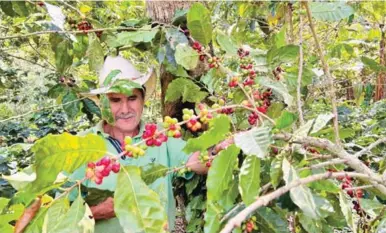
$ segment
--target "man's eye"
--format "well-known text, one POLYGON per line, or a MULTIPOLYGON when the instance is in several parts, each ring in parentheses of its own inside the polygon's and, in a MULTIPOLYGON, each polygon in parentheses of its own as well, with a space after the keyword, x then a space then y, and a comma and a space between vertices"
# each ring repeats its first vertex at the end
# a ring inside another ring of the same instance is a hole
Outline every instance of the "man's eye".
POLYGON ((137 96, 130 96, 128 99, 132 101, 137 99, 137 96))

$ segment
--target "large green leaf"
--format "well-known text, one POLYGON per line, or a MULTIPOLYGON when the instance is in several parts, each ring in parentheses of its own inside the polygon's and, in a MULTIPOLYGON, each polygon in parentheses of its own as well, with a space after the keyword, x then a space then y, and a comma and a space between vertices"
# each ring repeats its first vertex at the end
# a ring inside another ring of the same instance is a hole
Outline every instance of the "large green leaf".
POLYGON ((159 198, 158 194, 156 193, 147 186, 141 178, 141 172, 139 168, 135 166, 122 167, 118 175, 117 182, 119 184, 116 189, 114 196, 114 210, 118 218, 121 225, 125 232, 135 232, 158 233, 163 232, 163 228, 167 221, 167 217, 159 198))
POLYGON ((283 175, 282 168, 282 164, 283 156, 277 156, 272 160, 270 168, 270 178, 272 186, 275 188, 278 186, 281 180, 283 175))
POLYGON ((231 181, 235 163, 237 156, 240 151, 240 149, 234 145, 232 145, 227 148, 219 153, 213 161, 208 173, 207 184, 206 182, 207 188, 207 197, 208 201, 217 200, 221 198, 223 192, 228 189, 231 181))
POLYGON ((80 100, 78 100, 78 98, 76 94, 73 90, 69 89, 65 96, 64 94, 62 101, 63 107, 63 108, 69 118, 71 119, 75 118, 78 113, 79 113, 81 105, 80 104, 80 100))
POLYGON ((14 10, 19 16, 24 17, 28 16, 29 14, 28 7, 27 9, 26 2, 20 1, 12 1, 12 5, 14 10))
POLYGON ((331 113, 325 113, 327 114, 322 114, 318 115, 318 116, 315 121, 313 125, 311 133, 315 133, 317 132, 326 126, 327 123, 333 118, 333 114, 331 113))
POLYGON ((159 178, 165 176, 169 170, 169 168, 163 165, 154 163, 152 163, 141 167, 141 177, 146 184, 149 185, 151 184, 159 178))
POLYGON ((10 1, 0 1, 0 7, 3 12, 7 15, 12 17, 15 16, 16 12, 13 9, 12 2, 10 1))
POLYGON ((383 216, 383 218, 380 222, 375 232, 376 233, 381 233, 385 232, 386 228, 386 216, 383 216))
POLYGON ((88 112, 96 115, 100 118, 101 118, 101 113, 100 109, 96 104, 95 102, 90 99, 87 98, 82 100, 83 105, 88 112))
POLYGON ((2 177, 3 179, 8 181, 12 186, 14 188, 17 190, 23 189, 25 187, 31 182, 33 182, 36 178, 36 174, 34 173, 33 166, 31 165, 25 168, 21 171, 9 176, 2 175, 2 177))
POLYGON ((341 209, 342 212, 345 218, 348 225, 354 233, 358 232, 357 231, 357 226, 353 217, 353 213, 351 203, 349 202, 351 202, 345 195, 342 191, 340 192, 339 193, 339 201, 341 209))
POLYGON ((134 89, 142 89, 142 86, 139 84, 130 80, 124 79, 119 79, 115 80, 109 88, 108 87, 107 93, 119 93, 123 94, 127 96, 131 96, 133 92, 134 89))
POLYGON ((323 227, 321 222, 311 218, 306 215, 302 213, 300 214, 299 215, 299 221, 304 229, 308 232, 322 232, 323 227))
POLYGON ((56 206, 52 206, 51 208, 56 207, 52 210, 49 209, 46 215, 44 224, 43 225, 43 233, 63 233, 84 232, 88 232, 92 233, 94 230, 95 220, 91 217, 92 213, 89 207, 84 201, 80 195, 78 195, 77 199, 74 201, 67 212, 67 205, 65 202, 62 204, 57 204, 56 206), (58 221, 57 221, 52 217, 56 217, 58 221))
MULTIPOLYGON (((319 215, 315 201, 313 196, 309 188, 303 185, 300 185, 290 190, 290 196, 293 202, 308 216, 313 219, 319 219, 319 215)), ((299 179, 299 177, 296 172, 296 171, 291 165, 288 161, 288 160, 284 158, 283 161, 282 165, 283 173, 283 177, 287 185, 294 181, 299 179)))
POLYGON ((23 214, 24 210, 24 206, 21 204, 16 204, 11 206, 7 209, 5 209, 9 201, 8 199, 0 197, 0 229, 2 233, 9 233, 13 232, 13 226, 9 223, 18 219, 23 214))
POLYGON ((373 59, 363 56, 362 55, 361 60, 365 66, 369 67, 369 68, 375 72, 377 72, 381 70, 386 70, 386 68, 381 66, 380 64, 373 59))
POLYGON ((209 130, 205 131, 203 134, 196 138, 193 138, 189 139, 186 145, 183 150, 187 153, 191 153, 197 151, 203 151, 212 146, 218 143, 226 138, 226 134, 229 133, 230 127, 230 120, 228 116, 224 115, 220 115, 210 121, 209 126, 209 130))
POLYGON ((67 93, 68 87, 67 89, 66 85, 60 83, 58 84, 57 84, 52 87, 48 90, 47 95, 52 98, 56 98, 63 94, 67 93))
POLYGON ((347 18, 354 13, 354 9, 350 6, 348 5, 344 2, 312 2, 310 3, 310 7, 312 14, 312 15, 315 19, 332 22, 347 18))
POLYGON ((122 32, 118 34, 116 41, 117 45, 121 46, 126 45, 130 45, 134 42, 138 43, 139 42, 151 42, 157 33, 158 31, 158 29, 151 29, 147 27, 144 27, 143 30, 139 29, 139 31, 129 32, 122 32))
POLYGON ((165 99, 168 103, 169 102, 177 100, 181 97, 182 97, 182 102, 192 102, 197 103, 199 102, 207 96, 207 93, 203 91, 200 91, 200 87, 195 84, 194 82, 189 79, 185 78, 177 78, 170 83, 167 90, 165 99))
POLYGON ((199 59, 199 55, 196 50, 195 50, 192 48, 187 44, 178 44, 176 47, 175 58, 176 62, 181 65, 187 70, 192 70, 197 66, 199 59))
POLYGON ((207 233, 218 233, 220 229, 220 223, 221 217, 223 213, 223 210, 220 205, 219 205, 214 202, 208 200, 207 203, 206 211, 204 217, 205 223, 204 228, 204 232, 207 233))
POLYGON ((87 51, 87 55, 88 59, 89 69, 96 72, 99 72, 103 65, 104 61, 104 52, 99 40, 95 33, 91 33, 90 35, 89 33, 89 45, 87 51))
POLYGON ((82 165, 83 165, 90 161, 94 161, 102 157, 106 152, 106 146, 102 137, 91 134, 84 136, 74 136, 67 133, 59 135, 49 135, 37 141, 31 150, 35 153, 35 160, 36 180, 30 184, 33 191, 39 191, 43 188, 51 185, 56 180, 57 176, 60 172, 64 171, 70 174, 82 165))
POLYGON ((268 148, 271 143, 271 141, 270 128, 266 127, 253 127, 252 129, 244 132, 242 132, 235 134, 234 139, 236 145, 242 149, 245 154, 251 154, 256 156, 260 158, 264 158, 266 156, 268 148))
POLYGON ((110 102, 106 94, 102 94, 100 98, 101 110, 102 119, 103 119, 109 124, 114 124, 115 120, 113 114, 112 114, 110 106, 110 102))
POLYGON ((24 232, 25 233, 34 233, 41 232, 42 230, 45 217, 48 210, 48 208, 46 207, 41 207, 33 219, 28 225, 24 232))
POLYGON ((247 205, 248 205, 255 201, 259 193, 260 183, 260 159, 253 155, 248 155, 246 159, 244 161, 240 170, 239 179, 239 189, 243 202, 247 205))
POLYGON ((257 223, 259 227, 260 227, 262 232, 283 233, 288 233, 288 226, 287 221, 284 220, 281 216, 271 209, 267 207, 263 207, 261 208, 260 208, 256 211, 257 223))
POLYGON ((55 53, 55 61, 56 67, 58 72, 63 74, 72 64, 72 56, 69 51, 70 50, 72 46, 69 40, 64 40, 55 46, 56 47, 54 51, 55 53))
POLYGON ((296 61, 296 59, 299 53, 299 46, 295 45, 288 45, 275 49, 277 48, 273 48, 267 52, 267 61, 268 63, 276 66, 282 63, 292 62, 296 61))
POLYGON ((206 9, 206 7, 200 3, 194 3, 190 8, 188 13, 187 16, 187 25, 193 38, 198 41, 204 45, 206 45, 211 41, 212 37, 212 26, 211 22, 210 13, 208 9, 206 9))
POLYGON ((223 51, 224 50, 227 54, 232 55, 236 55, 237 53, 237 48, 235 44, 232 41, 230 37, 221 32, 219 32, 217 36, 217 41, 223 51))
POLYGON ((285 110, 286 111, 283 111, 280 117, 275 121, 276 123, 275 127, 278 129, 283 129, 288 127, 292 125, 297 119, 297 115, 293 113, 289 112, 285 110))
POLYGON ((55 201, 48 209, 44 218, 43 227, 42 232, 53 232, 53 230, 58 230, 57 228, 61 223, 70 207, 69 199, 65 198, 59 198, 61 199, 55 201))
POLYGON ((166 30, 166 37, 169 43, 171 48, 174 49, 175 49, 178 44, 188 44, 189 42, 187 38, 179 29, 175 28, 169 28, 167 29, 166 30))
POLYGON ((293 97, 290 95, 286 86, 280 82, 274 81, 268 78, 264 77, 260 77, 259 76, 258 81, 261 85, 272 89, 273 91, 274 92, 278 94, 282 97, 284 101, 288 106, 292 106, 293 102, 293 97))

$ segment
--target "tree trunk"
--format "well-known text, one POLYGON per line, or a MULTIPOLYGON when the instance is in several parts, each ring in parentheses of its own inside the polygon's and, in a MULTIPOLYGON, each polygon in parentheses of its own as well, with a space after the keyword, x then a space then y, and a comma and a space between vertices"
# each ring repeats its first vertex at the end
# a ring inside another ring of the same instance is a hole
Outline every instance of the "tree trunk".
MULTIPOLYGON (((146 0, 146 7, 148 15, 155 22, 170 24, 176 10, 186 9, 190 7, 194 2, 190 1, 156 1, 146 0)), ((193 105, 190 103, 182 103, 181 101, 167 102, 166 104, 165 99, 166 93, 168 86, 172 81, 175 77, 170 73, 166 71, 165 66, 161 65, 160 73, 161 95, 162 112, 162 116, 168 116, 175 117, 180 120, 182 120, 182 109, 186 107, 187 108, 192 108, 193 105)))
MULTIPOLYGON (((380 71, 378 74, 377 79, 375 97, 374 95, 374 100, 377 101, 385 98, 386 96, 386 86, 385 88, 386 82, 386 72, 384 71, 380 71)), ((386 53, 385 47, 386 43, 385 33, 384 26, 385 25, 381 26, 380 27, 381 32, 380 51, 380 65, 384 67, 385 67, 386 63, 385 55, 386 53)))

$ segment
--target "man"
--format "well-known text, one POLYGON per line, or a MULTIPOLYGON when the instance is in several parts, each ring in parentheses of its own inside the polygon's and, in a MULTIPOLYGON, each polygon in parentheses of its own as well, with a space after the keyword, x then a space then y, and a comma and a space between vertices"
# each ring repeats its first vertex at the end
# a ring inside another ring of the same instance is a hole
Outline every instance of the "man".
MULTIPOLYGON (((100 73, 99 81, 102 87, 90 92, 93 95, 102 95, 99 100, 101 108, 103 121, 86 132, 81 133, 81 135, 92 133, 101 135, 105 140, 108 151, 117 154, 122 152, 122 145, 124 145, 124 138, 128 136, 132 137, 132 143, 135 144, 142 140, 142 136, 145 124, 141 120, 145 100, 148 99, 154 90, 155 82, 155 76, 153 71, 146 75, 141 75, 130 62, 119 56, 117 57, 107 57, 100 73), (112 73, 116 73, 119 70, 118 74, 112 78, 112 73), (119 88, 115 83, 120 83, 119 88)), ((181 166, 181 164, 187 163, 189 168, 194 172, 201 174, 207 173, 207 168, 198 161, 199 151, 189 156, 182 152, 185 145, 183 140, 174 138, 170 138, 159 147, 149 147, 146 151, 146 155, 137 159, 129 158, 124 156, 119 159, 122 166, 129 165, 144 166, 152 163, 156 163, 171 167, 181 166)), ((113 233, 123 232, 118 220, 115 216, 113 198, 109 197, 95 206, 91 206, 91 210, 96 221, 95 232, 113 233)), ((175 211, 175 202, 172 189, 172 174, 165 177, 157 179, 153 184, 149 185, 155 192, 159 194, 168 216, 168 222, 169 230, 174 229, 175 211)), ((94 188, 102 190, 115 191, 117 174, 111 173, 109 176, 104 178, 102 184, 98 185, 91 181, 87 181, 83 184, 89 188, 94 188)), ((71 177, 72 180, 78 180, 85 175, 85 166, 75 172, 71 177)), ((192 174, 187 174, 186 178, 192 177, 192 174)))

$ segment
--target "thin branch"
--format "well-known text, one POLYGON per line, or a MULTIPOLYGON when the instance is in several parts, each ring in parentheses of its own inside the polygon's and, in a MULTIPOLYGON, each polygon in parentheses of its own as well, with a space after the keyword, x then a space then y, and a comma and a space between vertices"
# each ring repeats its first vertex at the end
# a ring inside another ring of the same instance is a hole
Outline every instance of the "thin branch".
POLYGON ((80 101, 87 98, 88 97, 84 97, 82 98, 81 98, 71 101, 68 102, 63 104, 50 106, 41 108, 36 110, 32 110, 27 112, 20 115, 14 116, 11 117, 3 120, 0 120, 0 123, 3 123, 13 119, 15 119, 28 115, 32 113, 41 111, 43 110, 52 108, 57 107, 64 106, 72 103, 78 101, 80 101))
POLYGON ((297 87, 297 103, 300 125, 304 125, 304 118, 302 108, 301 91, 301 87, 303 68, 303 47, 302 42, 303 44, 302 37, 302 30, 303 28, 302 17, 303 16, 299 15, 299 60, 298 72, 297 87))
MULTIPOLYGON (((86 179, 87 181, 87 177, 84 177, 84 178, 78 181, 73 185, 67 189, 62 193, 53 200, 55 201, 59 199, 67 194, 73 189, 78 186, 80 186, 86 179)), ((51 203, 52 205, 52 202, 51 203)))
POLYGON ((8 56, 18 59, 25 61, 30 63, 41 67, 47 69, 54 71, 57 71, 53 69, 46 66, 40 64, 36 62, 26 59, 25 58, 10 54, 0 50, 2 53, 1 52, 0 56, 8 56))
POLYGON ((71 5, 65 2, 67 1, 63 0, 61 2, 66 6, 77 12, 82 18, 85 18, 85 15, 79 10, 71 5))
POLYGON ((374 188, 374 186, 372 185, 365 185, 361 186, 353 187, 349 188, 345 188, 345 190, 349 191, 350 190, 356 190, 363 189, 374 188))
POLYGON ((304 167, 298 170, 299 171, 307 170, 312 169, 322 168, 323 167, 337 164, 341 164, 346 162, 346 160, 340 159, 335 159, 328 161, 324 162, 309 166, 310 167, 304 167))
MULTIPOLYGON (((378 179, 382 180, 381 176, 375 173, 360 160, 356 157, 350 154, 341 147, 342 146, 337 145, 326 139, 317 138, 311 137, 298 137, 298 136, 286 133, 282 133, 274 135, 274 139, 277 139, 286 141, 290 141, 294 143, 309 145, 324 149, 330 151, 334 155, 341 159, 346 160, 346 164, 358 172, 363 173, 369 176, 373 179, 378 179)), ((370 180, 371 184, 375 186, 382 193, 386 194, 386 190, 385 181, 381 181, 380 183, 374 182, 370 180)))
POLYGON ((33 50, 42 58, 43 58, 45 62, 47 62, 50 66, 54 68, 55 71, 56 69, 56 68, 53 64, 48 61, 48 59, 47 59, 42 55, 41 54, 31 43, 28 39, 28 43, 33 50))
POLYGON ((355 157, 359 157, 366 153, 370 151, 377 146, 382 143, 386 143, 386 137, 382 138, 381 138, 376 141, 375 142, 371 144, 367 147, 360 151, 355 154, 355 157))
POLYGON ((24 34, 19 34, 10 36, 0 37, 0 40, 12 39, 19 38, 23 38, 27 37, 40 35, 47 34, 81 34, 91 32, 110 31, 124 30, 125 31, 150 31, 151 29, 141 29, 129 27, 116 27, 114 28, 102 28, 86 30, 65 31, 60 31, 52 30, 42 31, 24 34))
POLYGON ((339 130, 338 120, 337 103, 335 92, 335 88, 333 84, 333 78, 330 72, 328 64, 325 59, 323 51, 321 45, 317 36, 313 22, 310 8, 308 2, 303 2, 304 6, 305 6, 309 23, 310 28, 319 54, 319 57, 322 63, 324 74, 326 75, 329 86, 331 92, 330 94, 332 105, 332 111, 334 116, 333 121, 335 137, 336 144, 340 146, 341 145, 340 141, 339 130))
POLYGON ((289 36, 288 40, 291 45, 294 41, 294 36, 293 19, 293 14, 292 10, 293 4, 289 2, 288 4, 287 2, 287 18, 289 25, 289 33, 288 38, 289 36))
POLYGON ((359 173, 351 172, 338 172, 334 173, 330 172, 320 174, 312 175, 305 178, 300 179, 293 181, 287 185, 280 188, 264 196, 258 197, 257 200, 248 206, 234 217, 228 221, 226 225, 220 233, 230 233, 236 227, 240 227, 243 221, 249 217, 254 211, 261 207, 269 204, 273 200, 281 196, 286 193, 292 189, 297 187, 301 185, 305 185, 316 181, 325 179, 338 178, 343 176, 347 176, 359 178, 369 180, 374 179, 367 175, 359 173))

